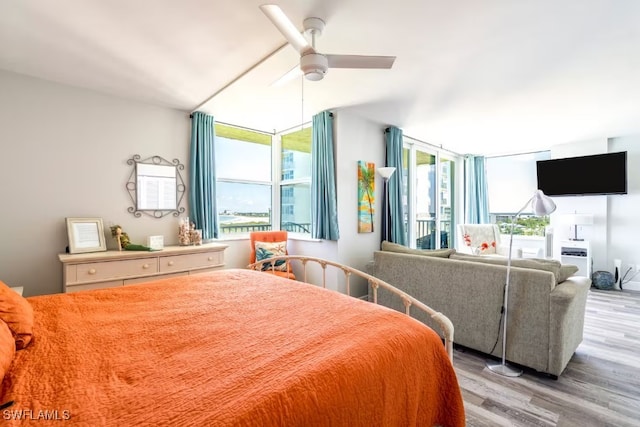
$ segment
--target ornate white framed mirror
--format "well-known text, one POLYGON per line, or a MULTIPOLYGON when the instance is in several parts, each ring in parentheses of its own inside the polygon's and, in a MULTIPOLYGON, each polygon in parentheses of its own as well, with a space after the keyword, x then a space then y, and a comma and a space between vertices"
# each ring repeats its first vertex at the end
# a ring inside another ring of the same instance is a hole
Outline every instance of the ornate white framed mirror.
POLYGON ((180 171, 184 170, 184 165, 177 159, 169 161, 159 156, 152 156, 141 160, 141 156, 136 154, 127 160, 127 164, 133 167, 126 185, 133 205, 129 207, 128 211, 138 218, 144 214, 158 219, 170 214, 176 217, 185 212, 185 208, 181 206, 186 188, 180 171))

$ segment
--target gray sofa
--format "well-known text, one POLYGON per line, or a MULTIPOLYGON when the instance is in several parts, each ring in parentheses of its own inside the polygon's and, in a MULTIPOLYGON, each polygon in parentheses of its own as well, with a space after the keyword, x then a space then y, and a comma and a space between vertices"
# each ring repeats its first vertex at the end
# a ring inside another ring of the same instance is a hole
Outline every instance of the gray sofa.
MULTIPOLYGON (((453 254, 449 259, 450 251, 428 251, 431 256, 385 251, 376 251, 369 269, 371 274, 395 286, 449 317, 454 326, 454 343, 499 357, 502 350, 501 311, 507 266, 499 264, 507 260, 488 260, 484 257, 453 254)), ((514 260, 511 270, 506 359, 511 362, 554 376, 560 375, 582 340, 586 300, 591 281, 587 277, 572 276, 565 279, 562 274, 570 274, 572 270, 561 273, 551 261, 539 269, 522 267, 532 265, 533 260, 514 260)), ((383 290, 378 290, 378 303, 399 310, 404 310, 402 302, 383 290)), ((429 318, 418 313, 412 315, 437 330, 429 318)), ((370 300, 373 291, 369 289, 370 300)))

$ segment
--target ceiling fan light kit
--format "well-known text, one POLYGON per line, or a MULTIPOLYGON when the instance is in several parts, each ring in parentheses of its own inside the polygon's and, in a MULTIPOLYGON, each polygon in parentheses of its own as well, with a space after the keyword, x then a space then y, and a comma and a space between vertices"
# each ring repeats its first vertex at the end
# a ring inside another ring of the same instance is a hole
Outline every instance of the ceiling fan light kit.
POLYGON ((300 60, 300 68, 303 72, 307 80, 318 81, 322 79, 326 73, 328 68, 328 60, 323 54, 312 53, 302 56, 300 60))
MULTIPOLYGON (((377 69, 391 69, 396 57, 388 56, 342 55, 327 55, 316 52, 315 43, 316 36, 321 35, 325 27, 325 23, 322 19, 315 17, 306 18, 303 22, 304 32, 311 35, 311 43, 307 42, 304 36, 297 30, 295 26, 284 13, 279 6, 271 4, 259 6, 263 12, 300 56, 299 68, 308 80, 315 81, 322 80, 329 68, 377 69)), ((280 85, 283 79, 279 79, 280 85)))

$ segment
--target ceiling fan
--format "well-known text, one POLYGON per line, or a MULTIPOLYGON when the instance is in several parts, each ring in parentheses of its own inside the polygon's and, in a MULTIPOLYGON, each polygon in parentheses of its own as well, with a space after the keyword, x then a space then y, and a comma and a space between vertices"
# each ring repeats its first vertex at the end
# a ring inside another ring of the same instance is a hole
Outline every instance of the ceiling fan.
POLYGON ((296 67, 280 79, 279 82, 302 72, 308 80, 317 81, 322 79, 330 68, 375 69, 390 69, 395 61, 396 56, 376 56, 354 55, 324 54, 317 52, 315 48, 315 38, 322 34, 325 24, 322 19, 315 17, 306 18, 303 22, 304 30, 311 35, 311 43, 308 42, 278 5, 267 4, 259 6, 264 14, 268 17, 289 43, 300 55, 299 67, 296 67))

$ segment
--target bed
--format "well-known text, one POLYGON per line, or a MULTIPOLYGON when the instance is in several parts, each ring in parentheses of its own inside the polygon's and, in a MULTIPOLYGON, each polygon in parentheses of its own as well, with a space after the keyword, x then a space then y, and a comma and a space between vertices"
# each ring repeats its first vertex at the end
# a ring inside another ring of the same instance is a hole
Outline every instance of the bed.
POLYGON ((34 313, 31 343, 16 352, 5 374, 0 392, 2 425, 50 424, 98 426, 178 425, 209 426, 311 426, 315 425, 350 426, 464 425, 463 405, 452 363, 439 334, 404 314, 319 287, 249 270, 234 269, 174 278, 116 288, 26 298, 34 313))

